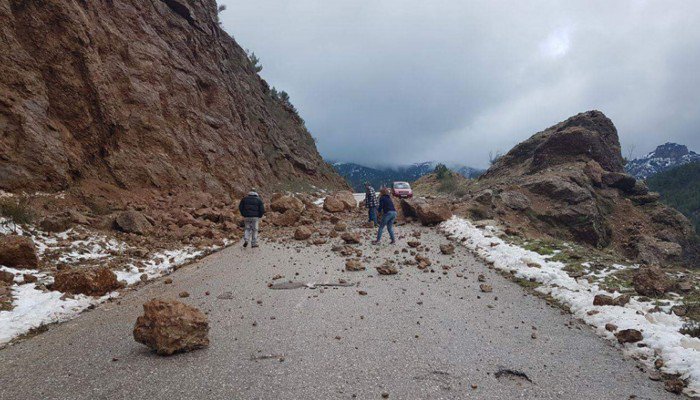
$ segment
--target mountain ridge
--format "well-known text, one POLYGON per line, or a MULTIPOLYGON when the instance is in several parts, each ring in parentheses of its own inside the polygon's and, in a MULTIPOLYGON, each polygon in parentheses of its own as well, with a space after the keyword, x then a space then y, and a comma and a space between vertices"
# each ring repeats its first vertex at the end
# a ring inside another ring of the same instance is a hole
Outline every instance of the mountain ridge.
MULTIPOLYGON (((340 175, 344 177, 356 191, 364 191, 364 182, 368 181, 375 187, 379 187, 385 184, 387 185, 394 181, 403 181, 412 182, 434 171, 435 166, 440 163, 433 161, 428 161, 408 165, 391 167, 370 167, 355 163, 349 162, 336 162, 331 164, 340 175)), ((460 165, 452 165, 451 168, 456 172, 468 178, 475 178, 485 171, 479 169, 460 165)))
POLYGON ((700 161, 700 154, 690 151, 686 146, 670 142, 659 146, 653 151, 642 157, 627 162, 625 166, 625 171, 639 179, 645 179, 654 175, 685 164, 693 162, 700 161))

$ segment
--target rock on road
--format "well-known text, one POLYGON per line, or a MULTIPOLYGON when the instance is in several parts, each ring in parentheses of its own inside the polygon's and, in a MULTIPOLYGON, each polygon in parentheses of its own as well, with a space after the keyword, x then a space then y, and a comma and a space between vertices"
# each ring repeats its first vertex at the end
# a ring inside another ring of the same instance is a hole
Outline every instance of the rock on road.
POLYGON ((315 399, 348 398, 447 399, 473 398, 602 399, 652 399, 675 398, 637 368, 636 364, 581 323, 553 308, 487 267, 459 245, 453 255, 441 255, 438 246, 448 240, 428 228, 405 226, 396 228, 401 235, 398 245, 388 246, 388 237, 379 248, 368 245, 373 230, 366 230, 361 249, 375 260, 364 263, 367 271, 344 272, 345 259, 330 249, 340 238, 320 246, 306 246, 306 242, 262 243, 258 250, 234 246, 172 273, 173 284, 158 280, 64 324, 53 326, 46 332, 0 351, 0 400, 21 399, 315 399), (132 328, 144 302, 154 297, 176 299, 183 290, 191 295, 183 301, 209 313, 211 346, 206 349, 170 357, 159 357, 132 339, 132 328), (405 247, 412 231, 420 231, 435 272, 424 273, 413 266, 399 265, 398 275, 381 276, 373 269, 387 259, 410 257, 405 253, 393 254, 405 247), (336 282, 342 278, 358 286, 273 290, 267 287, 277 273, 285 277, 273 282, 336 282), (481 293, 477 278, 482 273, 493 292, 481 293), (520 371, 530 380, 508 373, 497 374, 499 370, 520 371), (453 267, 443 275, 442 265, 453 267))

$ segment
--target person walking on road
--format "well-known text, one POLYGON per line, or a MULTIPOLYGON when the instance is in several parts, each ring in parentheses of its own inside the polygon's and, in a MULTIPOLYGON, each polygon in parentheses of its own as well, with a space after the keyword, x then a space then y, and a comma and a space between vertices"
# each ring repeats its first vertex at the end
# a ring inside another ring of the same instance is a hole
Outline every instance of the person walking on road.
POLYGON ((245 226, 243 247, 247 247, 250 241, 252 248, 258 247, 257 241, 259 220, 265 214, 264 204, 254 187, 239 203, 239 211, 244 218, 244 226, 245 226))
POLYGON ((382 213, 382 217, 378 229, 376 240, 371 243, 374 244, 379 244, 380 242, 385 225, 389 233, 391 240, 390 244, 395 244, 395 237, 393 229, 393 225, 397 216, 397 212, 389 193, 389 189, 383 187, 380 191, 381 195, 379 201, 379 206, 377 211, 382 213))
POLYGON ((368 210, 368 214, 369 222, 373 223, 376 228, 378 224, 377 213, 377 198, 375 190, 369 182, 365 182, 365 206, 368 210))

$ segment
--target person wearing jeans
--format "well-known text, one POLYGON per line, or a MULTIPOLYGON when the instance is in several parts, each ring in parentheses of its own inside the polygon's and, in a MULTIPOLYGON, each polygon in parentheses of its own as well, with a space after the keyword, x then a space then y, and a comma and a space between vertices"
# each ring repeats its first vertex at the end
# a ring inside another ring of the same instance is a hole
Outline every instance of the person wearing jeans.
POLYGON ((379 226, 376 240, 371 243, 375 244, 379 244, 385 225, 386 227, 391 239, 391 244, 395 244, 395 237, 393 229, 393 225, 397 216, 397 212, 392 201, 387 188, 382 188, 380 192, 381 196, 379 200, 379 204, 378 211, 383 214, 379 226))
POLYGON ((253 248, 258 247, 257 240, 259 219, 263 217, 265 211, 263 202, 255 189, 251 189, 247 196, 242 199, 239 204, 239 211, 244 218, 244 225, 245 229, 244 234, 244 242, 243 246, 247 248, 249 241, 253 248))
POLYGON ((375 227, 378 225, 377 214, 377 200, 376 193, 374 189, 369 182, 365 182, 365 190, 366 188, 365 197, 365 206, 368 210, 368 214, 369 222, 373 223, 375 227))

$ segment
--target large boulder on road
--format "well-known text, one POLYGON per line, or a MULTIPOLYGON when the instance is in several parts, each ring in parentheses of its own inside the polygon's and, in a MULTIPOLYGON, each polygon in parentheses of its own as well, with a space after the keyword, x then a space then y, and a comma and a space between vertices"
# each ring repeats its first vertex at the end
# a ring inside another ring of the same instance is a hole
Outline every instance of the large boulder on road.
POLYGON ((404 215, 404 216, 417 218, 423 225, 434 225, 445 221, 451 218, 453 214, 447 202, 433 201, 429 202, 424 199, 401 199, 401 209, 404 215))
POLYGON ((36 268, 38 265, 38 258, 35 245, 32 239, 26 236, 12 235, 8 235, 4 236, 0 236, 0 265, 2 265, 13 268, 36 268))
POLYGON ((290 209, 285 212, 281 214, 277 214, 273 216, 270 214, 270 220, 273 225, 283 227, 290 227, 295 225, 299 220, 301 216, 301 212, 291 209, 290 209))
POLYGON ((329 212, 334 213, 353 210, 357 208, 357 202, 352 192, 348 191, 340 191, 328 196, 324 199, 324 209, 329 212))
POLYGON ((160 355, 171 355, 176 353, 190 351, 208 346, 209 342, 208 334, 209 330, 208 320, 205 314, 195 308, 174 300, 166 301, 154 299, 143 305, 144 315, 138 317, 133 330, 134 339, 154 350, 160 355))
POLYGON ((82 294, 90 296, 101 296, 118 289, 123 285, 118 281, 115 273, 105 267, 94 269, 73 269, 61 270, 55 275, 53 289, 62 292, 72 294, 82 294))
POLYGON ((345 204, 340 200, 332 196, 329 196, 324 199, 323 208, 327 211, 331 213, 337 213, 345 211, 345 204))
POLYGON ((352 192, 348 191, 339 191, 334 194, 334 197, 341 201, 344 205, 346 210, 351 210, 356 209, 358 204, 352 192))
POLYGON ((424 225, 435 225, 448 220, 448 219, 452 218, 452 211, 447 203, 433 202, 420 202, 415 204, 415 211, 419 221, 424 225))
POLYGON ((270 208, 274 211, 276 211, 280 213, 284 213, 290 210, 300 212, 304 209, 304 203, 299 199, 295 197, 286 195, 277 198, 271 203, 270 208))

